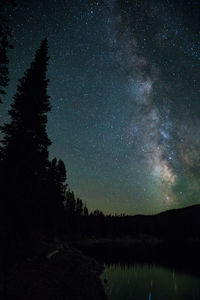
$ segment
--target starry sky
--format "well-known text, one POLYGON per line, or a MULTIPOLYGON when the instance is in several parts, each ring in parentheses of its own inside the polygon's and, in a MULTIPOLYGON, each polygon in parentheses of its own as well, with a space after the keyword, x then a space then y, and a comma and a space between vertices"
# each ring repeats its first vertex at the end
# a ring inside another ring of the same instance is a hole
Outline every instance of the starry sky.
POLYGON ((150 214, 173 208, 200 203, 200 36, 200 0, 187 1, 157 0, 44 0, 25 1, 17 0, 17 7, 3 7, 10 25, 14 49, 10 51, 10 82, 4 102, 0 109, 1 123, 8 120, 7 111, 16 90, 17 80, 23 76, 25 70, 33 59, 35 51, 39 48, 41 38, 48 37, 50 58, 48 70, 49 84, 48 92, 51 97, 52 109, 48 116, 48 133, 53 145, 49 149, 51 158, 56 157, 66 163, 69 186, 87 205, 90 210, 98 208, 106 213, 150 214))

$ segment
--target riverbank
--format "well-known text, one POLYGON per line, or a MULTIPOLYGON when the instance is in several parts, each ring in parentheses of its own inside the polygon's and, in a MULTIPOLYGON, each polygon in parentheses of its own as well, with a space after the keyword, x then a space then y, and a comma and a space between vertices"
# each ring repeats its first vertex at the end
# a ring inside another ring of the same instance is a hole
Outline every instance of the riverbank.
POLYGON ((0 285, 1 299, 30 300, 71 300, 69 299, 78 300, 105 300, 106 298, 101 282, 99 278, 103 271, 103 267, 93 259, 84 255, 78 250, 71 247, 70 248, 66 241, 63 245, 62 241, 49 239, 43 236, 36 237, 32 240, 27 248, 27 255, 5 269, 1 274, 1 283, 0 285))

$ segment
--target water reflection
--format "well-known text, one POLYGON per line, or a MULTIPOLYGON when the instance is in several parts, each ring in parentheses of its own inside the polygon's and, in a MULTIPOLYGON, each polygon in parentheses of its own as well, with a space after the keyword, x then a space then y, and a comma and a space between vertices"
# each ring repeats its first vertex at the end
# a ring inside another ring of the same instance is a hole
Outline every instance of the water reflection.
POLYGON ((110 265, 105 267, 105 270, 102 276, 104 287, 109 300, 135 300, 133 299, 142 300, 188 300, 200 300, 200 278, 184 273, 177 272, 158 265, 139 264, 135 264, 130 266, 122 265, 110 265))

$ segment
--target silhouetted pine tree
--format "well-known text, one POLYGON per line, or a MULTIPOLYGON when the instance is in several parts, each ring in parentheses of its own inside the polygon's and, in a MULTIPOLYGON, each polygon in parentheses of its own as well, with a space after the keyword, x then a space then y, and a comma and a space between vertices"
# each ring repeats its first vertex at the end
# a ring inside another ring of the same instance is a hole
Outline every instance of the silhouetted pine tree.
POLYGON ((64 204, 67 184, 66 183, 66 169, 63 161, 59 160, 58 163, 56 158, 55 158, 49 163, 47 183, 45 195, 46 201, 46 213, 49 219, 49 223, 51 224, 51 228, 49 228, 50 230, 55 229, 56 229, 60 228, 64 226, 64 220, 65 216, 64 209, 64 204))
POLYGON ((88 217, 89 214, 88 209, 86 205, 84 205, 83 211, 83 215, 86 217, 88 217))
POLYGON ((1 150, 3 162, 3 174, 1 180, 2 188, 4 196, 4 206, 7 210, 7 213, 11 213, 14 222, 21 222, 23 226, 33 222, 42 222, 45 218, 45 201, 43 201, 47 179, 48 159, 48 147, 51 143, 48 137, 46 130, 47 118, 46 114, 50 109, 49 97, 47 94, 48 79, 46 79, 47 64, 49 59, 48 54, 47 38, 41 42, 40 49, 36 51, 35 58, 29 69, 27 69, 17 88, 17 92, 14 96, 14 101, 9 112, 11 119, 10 123, 6 124, 0 128, 4 134, 2 141, 3 146, 1 150))
POLYGON ((57 163, 57 159, 55 158, 50 162, 49 169, 49 178, 51 185, 51 186, 49 189, 50 191, 51 187, 55 190, 55 192, 60 199, 60 203, 61 201, 63 206, 64 205, 63 203, 65 200, 66 186, 67 188, 66 179, 66 170, 64 162, 61 160, 60 159, 57 163))
POLYGON ((59 192, 62 202, 64 202, 65 198, 66 190, 67 186, 66 179, 67 179, 66 172, 66 168, 64 162, 61 160, 59 160, 57 166, 57 183, 59 191, 59 192))
POLYGON ((83 203, 81 199, 77 198, 76 203, 76 214, 77 216, 81 216, 83 213, 83 203))
POLYGON ((69 188, 66 193, 65 207, 66 209, 67 215, 75 215, 76 203, 75 197, 73 191, 69 191, 71 190, 69 188))

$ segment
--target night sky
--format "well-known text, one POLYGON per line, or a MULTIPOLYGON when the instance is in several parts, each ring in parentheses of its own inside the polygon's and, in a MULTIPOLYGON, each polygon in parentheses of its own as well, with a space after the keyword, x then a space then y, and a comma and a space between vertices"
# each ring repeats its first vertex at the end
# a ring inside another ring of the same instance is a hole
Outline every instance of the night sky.
POLYGON ((66 165, 69 186, 87 205, 90 210, 97 208, 107 213, 123 213, 130 214, 159 212, 167 209, 200 203, 200 28, 200 1, 140 0, 142 1, 114 0, 43 0, 25 1, 17 0, 17 7, 4 8, 11 28, 14 50, 10 51, 10 82, 4 102, 0 107, 1 123, 8 120, 7 111, 16 90, 17 80, 23 76, 25 70, 33 59, 35 51, 39 48, 41 39, 48 37, 50 58, 48 72, 50 80, 48 93, 51 97, 52 109, 48 116, 48 134, 53 143, 49 150, 51 158, 56 157, 63 160, 66 165))

